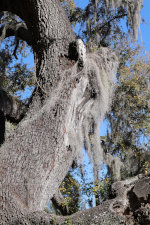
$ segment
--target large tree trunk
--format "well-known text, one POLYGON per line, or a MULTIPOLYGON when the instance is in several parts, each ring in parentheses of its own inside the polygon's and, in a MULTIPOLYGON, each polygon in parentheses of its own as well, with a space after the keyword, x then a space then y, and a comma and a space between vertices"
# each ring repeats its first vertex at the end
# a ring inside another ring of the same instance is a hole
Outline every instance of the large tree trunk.
POLYGON ((13 12, 20 16, 26 23, 29 30, 32 35, 32 46, 34 51, 36 67, 36 74, 38 87, 35 93, 28 113, 24 120, 18 126, 15 133, 2 147, 0 153, 0 211, 0 217, 4 224, 9 224, 14 215, 18 215, 25 210, 39 210, 43 209, 48 201, 52 197, 68 170, 72 162, 73 156, 72 152, 63 144, 63 139, 65 127, 62 119, 66 110, 68 90, 64 88, 64 92, 61 99, 57 99, 57 88, 61 78, 62 70, 67 69, 67 64, 72 65, 66 57, 68 55, 69 43, 75 40, 74 34, 66 16, 58 0, 34 1, 26 0, 18 1, 1 1, 0 10, 13 12))
MULTIPOLYGON (((72 55, 70 58, 69 48, 70 44, 75 40, 75 36, 73 32, 70 24, 60 4, 59 0, 13 0, 2 0, 0 6, 0 11, 10 11, 21 17, 25 22, 32 37, 32 45, 35 57, 36 71, 37 87, 35 91, 28 111, 24 119, 20 122, 15 131, 3 145, 0 150, 0 224, 18 224, 13 222, 15 216, 15 221, 23 215, 30 212, 38 210, 43 210, 47 203, 53 196, 64 178, 75 157, 77 156, 74 140, 72 139, 72 146, 70 146, 69 137, 74 135, 76 131, 70 132, 70 128, 76 124, 75 118, 69 118, 73 115, 77 113, 73 110, 79 112, 78 118, 85 107, 90 108, 96 98, 98 91, 93 94, 93 90, 88 84, 87 79, 82 71, 82 66, 75 65, 72 55)), ((98 64, 110 64, 107 70, 108 73, 115 72, 115 64, 116 60, 115 56, 108 51, 104 51, 105 58, 98 64), (107 59, 112 56, 112 59, 107 59)), ((108 99, 104 92, 103 86, 100 91, 102 94, 101 101, 104 106, 108 99)), ((107 91, 109 91, 109 85, 106 77, 103 78, 107 91)), ((104 111, 100 108, 101 118, 104 111)), ((99 58, 94 56, 96 62, 99 58)), ((91 81, 93 78, 94 74, 91 74, 91 81)))

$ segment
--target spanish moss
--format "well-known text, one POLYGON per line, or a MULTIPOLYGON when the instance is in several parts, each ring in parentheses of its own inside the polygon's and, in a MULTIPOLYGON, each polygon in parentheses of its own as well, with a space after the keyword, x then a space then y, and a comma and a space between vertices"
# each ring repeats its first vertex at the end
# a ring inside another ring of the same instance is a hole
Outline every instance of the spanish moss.
POLYGON ((141 17, 140 13, 142 6, 143 0, 137 0, 139 1, 135 0, 106 0, 107 4, 107 6, 110 6, 111 4, 112 8, 114 8, 123 7, 127 9, 128 17, 127 25, 131 26, 131 27, 133 31, 133 35, 134 35, 136 39, 138 35, 138 29, 140 33, 140 27, 141 17))
MULTIPOLYGON (((94 173, 96 174, 102 163, 103 159, 103 152, 100 143, 99 122, 103 120, 106 112, 108 111, 111 104, 111 101, 113 89, 114 77, 118 63, 115 54, 111 52, 111 50, 106 48, 102 48, 99 52, 92 54, 88 54, 85 66, 81 72, 82 76, 79 81, 76 87, 73 91, 70 98, 69 108, 65 118, 66 127, 66 131, 64 139, 66 146, 71 146, 74 152, 76 157, 81 155, 81 149, 84 144, 89 156, 94 166, 94 173)), ((75 76, 74 72, 76 72, 74 68, 71 76, 75 76)))

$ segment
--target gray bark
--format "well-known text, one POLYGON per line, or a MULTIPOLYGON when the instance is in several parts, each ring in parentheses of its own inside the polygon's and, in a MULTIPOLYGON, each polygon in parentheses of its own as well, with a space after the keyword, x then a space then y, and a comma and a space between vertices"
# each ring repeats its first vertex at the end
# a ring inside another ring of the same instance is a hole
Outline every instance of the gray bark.
POLYGON ((1 1, 0 8, 1 11, 11 11, 21 17, 25 22, 32 36, 36 68, 36 74, 38 86, 31 102, 27 115, 19 124, 14 133, 3 145, 0 152, 0 216, 2 224, 10 224, 13 219, 14 215, 18 217, 28 211, 37 210, 43 210, 47 203, 53 196, 72 163, 73 157, 71 150, 66 147, 63 141, 64 129, 63 116, 66 112, 69 92, 72 88, 71 84, 66 85, 61 99, 57 101, 52 101, 54 97, 54 93, 61 78, 62 71, 70 67, 74 64, 66 58, 68 54, 69 43, 75 40, 75 36, 67 18, 58 0, 47 1, 32 1, 28 0, 18 1, 5 1, 1 1))
MULTIPOLYGON (((70 99, 74 100, 73 96, 78 86, 85 85, 87 81, 86 78, 82 80, 82 68, 73 67, 75 63, 72 57, 69 59, 69 45, 76 40, 70 24, 60 4, 59 0, 33 0, 35 1, 27 0, 1 0, 0 11, 10 11, 21 17, 25 22, 32 38, 32 46, 34 51, 36 70, 37 87, 32 98, 26 117, 20 122, 15 131, 2 146, 0 152, 0 224, 5 225, 24 224, 22 225, 37 224, 50 224, 53 220, 51 216, 39 211, 44 209, 49 199, 53 197, 65 176, 76 154, 70 146, 66 144, 68 140, 65 140, 66 125, 65 116, 69 114, 69 109, 70 99), (71 76, 71 67, 79 71, 73 76, 71 76), (69 70, 65 74, 64 70, 69 70), (59 86, 63 83, 63 87, 59 86)), ((84 101, 82 101, 80 107, 84 106, 91 97, 93 102, 96 97, 91 95, 87 88, 82 94, 85 95, 84 101)), ((114 65, 110 60, 103 60, 103 64, 109 63, 113 66, 108 68, 112 72, 114 65)), ((108 210, 108 206, 105 202, 103 211, 106 219, 106 210, 108 210)), ((86 222, 82 224, 92 224, 93 219, 91 218, 90 222, 86 222)), ((101 210, 101 206, 97 212, 96 217, 101 210)), ((75 223, 79 225, 78 221, 75 218, 75 223)), ((78 213, 82 214, 84 222, 84 213, 78 213)), ((108 214, 112 215, 111 210, 108 214)))
POLYGON ((10 95, 4 90, 0 87, 0 110, 4 115, 7 120, 9 120, 13 123, 19 123, 23 117, 24 117, 28 107, 15 97, 10 95))
POLYGON ((98 206, 90 209, 78 212, 70 216, 55 216, 45 212, 40 211, 32 212, 27 212, 23 214, 18 215, 14 215, 12 222, 8 224, 15 225, 51 225, 49 224, 58 225, 72 224, 79 225, 150 225, 150 177, 145 177, 140 175, 135 177, 122 181, 114 183, 112 190, 113 195, 114 193, 114 198, 110 200, 105 201, 98 206))

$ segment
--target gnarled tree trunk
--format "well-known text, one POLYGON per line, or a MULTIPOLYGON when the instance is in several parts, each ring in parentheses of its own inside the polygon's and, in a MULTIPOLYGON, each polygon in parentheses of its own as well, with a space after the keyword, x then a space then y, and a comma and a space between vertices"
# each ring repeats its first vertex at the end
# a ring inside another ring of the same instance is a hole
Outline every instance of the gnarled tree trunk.
MULTIPOLYGON (((32 46, 35 58, 37 86, 31 99, 28 111, 21 121, 18 125, 15 131, 2 146, 0 150, 0 224, 5 225, 14 225, 21 224, 25 225, 37 224, 35 225, 53 224, 54 220, 50 215, 42 212, 47 203, 54 195, 72 163, 73 159, 77 156, 77 147, 80 148, 89 130, 90 120, 98 121, 99 118, 103 118, 104 114, 108 108, 109 102, 109 97, 111 93, 112 75, 115 74, 117 64, 115 55, 108 49, 101 49, 102 52, 84 57, 84 46, 81 52, 81 60, 76 61, 79 57, 74 52, 72 43, 75 41, 75 36, 64 12, 58 0, 1 0, 0 7, 0 11, 9 11, 19 16, 27 24, 17 28, 18 36, 26 41, 32 46)), ((150 200, 149 185, 150 181, 149 177, 137 177, 132 179, 114 184, 116 198, 105 202, 101 205, 97 207, 71 216, 69 220, 76 224, 99 224, 114 225, 135 223, 144 224, 149 224, 149 208, 150 200)), ((5 104, 0 104, 1 119, 8 115, 20 120, 19 112, 11 100, 7 102, 11 105, 9 113, 5 104)), ((12 25, 6 31, 4 36, 14 35, 16 31, 12 25)), ((63 223, 67 218, 57 217, 57 224, 63 223)), ((96 151, 95 158, 95 162, 98 167, 98 154, 96 151)), ((99 132, 97 128, 97 140, 99 140, 99 132)), ((4 34, 2 28, 0 28, 0 34, 4 34)), ((2 142, 4 138, 3 134, 0 138, 2 142)), ((3 124, 3 133, 5 130, 5 124, 3 124)))
POLYGON ((44 208, 47 202, 52 196, 67 172, 72 162, 73 154, 63 143, 64 128, 62 120, 66 109, 68 90, 66 90, 66 96, 62 96, 67 99, 55 100, 55 93, 62 75, 62 71, 67 68, 69 61, 66 57, 68 55, 69 43, 75 40, 75 36, 64 12, 58 0, 34 1, 27 0, 19 1, 1 1, 0 11, 10 11, 21 17, 25 22, 32 37, 32 46, 34 51, 36 67, 36 74, 38 86, 31 103, 29 111, 26 117, 18 126, 14 135, 1 147, 0 155, 0 217, 4 224, 9 224, 13 218, 25 210, 40 210, 44 208))
MULTIPOLYGON (((96 62, 101 65, 101 71, 106 75, 99 82, 100 90, 96 89, 93 93, 93 87, 89 85, 92 81, 94 74, 89 75, 88 71, 86 77, 83 71, 84 66, 75 62, 76 58, 70 50, 71 43, 75 42, 75 37, 70 24, 60 4, 59 0, 13 0, 2 0, 0 6, 0 11, 10 11, 16 14, 25 21, 30 35, 25 35, 24 40, 31 44, 33 48, 35 58, 37 86, 32 98, 29 109, 24 118, 19 124, 14 132, 2 146, 0 152, 0 224, 7 225, 17 223, 17 218, 22 218, 31 211, 43 210, 47 203, 53 196, 64 178, 73 160, 77 155, 73 135, 77 138, 79 134, 77 134, 80 127, 80 121, 83 121, 85 115, 83 109, 89 110, 98 96, 103 105, 98 112, 103 117, 103 109, 109 102, 108 95, 105 96, 105 91, 102 84, 103 82, 108 93, 110 86, 108 80, 107 74, 115 73, 116 67, 116 56, 108 50, 102 50, 105 56, 101 60, 101 62, 97 62, 100 58, 96 56, 91 56, 95 61, 91 66, 96 62), (69 138, 73 140, 71 146, 69 138), (71 125, 74 130, 70 130, 71 125), (91 81, 87 80, 89 76, 91 81), (30 36, 31 40, 27 40, 30 36)), ((89 70, 86 65, 84 70, 89 70)), ((23 221, 19 223, 25 224, 23 221)), ((98 108, 93 109, 98 111, 98 108)))

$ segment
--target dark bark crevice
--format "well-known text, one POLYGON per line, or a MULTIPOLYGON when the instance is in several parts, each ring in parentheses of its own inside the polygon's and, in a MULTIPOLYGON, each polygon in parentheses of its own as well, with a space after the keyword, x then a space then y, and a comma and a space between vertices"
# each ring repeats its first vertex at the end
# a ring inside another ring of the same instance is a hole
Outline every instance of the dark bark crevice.
POLYGON ((0 146, 4 143, 5 137, 5 119, 4 112, 0 110, 0 146))

